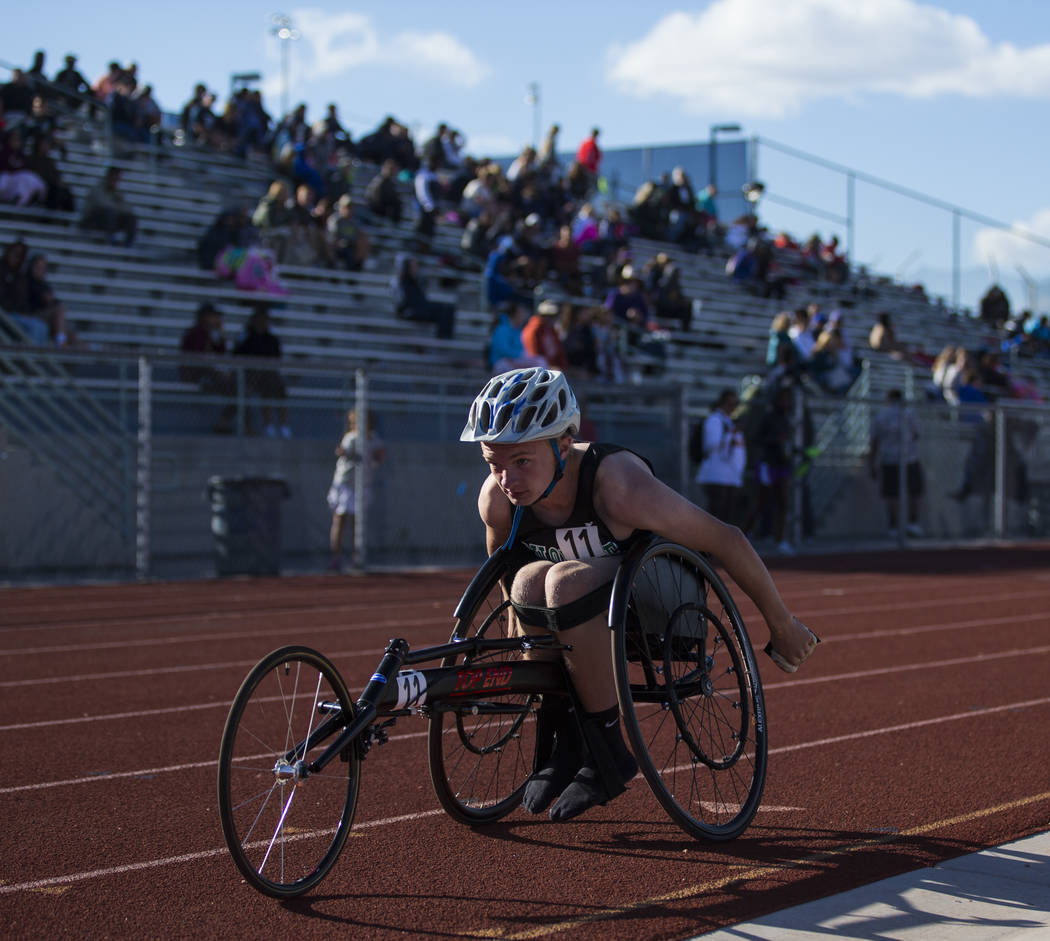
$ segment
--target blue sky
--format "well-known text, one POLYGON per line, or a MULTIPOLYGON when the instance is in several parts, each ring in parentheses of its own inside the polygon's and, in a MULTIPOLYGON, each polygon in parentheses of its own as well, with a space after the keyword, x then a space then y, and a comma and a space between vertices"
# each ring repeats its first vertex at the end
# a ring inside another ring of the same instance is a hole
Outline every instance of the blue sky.
MULTIPOLYGON (((533 136, 533 111, 525 101, 528 83, 539 82, 541 124, 561 123, 563 145, 574 145, 596 124, 606 147, 706 140, 712 123, 739 123, 745 135, 769 139, 1050 238, 1050 193, 1045 166, 1050 143, 1050 5, 1042 0, 933 0, 725 0, 688 4, 615 0, 490 5, 409 1, 271 5, 235 0, 216 5, 187 0, 177 6, 96 2, 85 7, 54 0, 38 0, 7 10, 0 60, 26 65, 37 47, 47 51, 49 72, 72 50, 90 80, 112 59, 136 62, 164 108, 178 111, 194 83, 202 80, 224 98, 232 71, 260 71, 272 112, 280 103, 281 57, 270 29, 273 12, 287 13, 302 35, 289 49, 292 101, 306 101, 314 117, 333 100, 355 134, 364 133, 390 112, 425 135, 441 119, 464 129, 472 152, 514 151, 533 136)), ((855 190, 856 227, 855 258, 884 272, 926 282, 935 293, 951 295, 952 216, 860 183, 855 190)), ((1017 266, 1036 279, 1046 279, 1039 306, 1050 309, 1050 250, 967 221, 960 226, 964 268, 963 302, 972 304, 996 271, 1018 307, 1026 304, 1017 266)), ((760 145, 757 174, 775 194, 839 215, 846 214, 846 180, 760 145)), ((770 227, 845 236, 844 226, 769 202, 761 211, 770 227)))

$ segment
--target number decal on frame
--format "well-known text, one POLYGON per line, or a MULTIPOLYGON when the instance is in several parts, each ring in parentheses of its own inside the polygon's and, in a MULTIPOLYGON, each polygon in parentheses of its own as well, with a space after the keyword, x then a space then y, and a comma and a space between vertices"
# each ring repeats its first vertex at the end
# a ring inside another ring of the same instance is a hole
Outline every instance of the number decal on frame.
POLYGON ((425 675, 421 672, 413 670, 409 671, 402 671, 397 674, 398 697, 395 709, 399 710, 412 705, 421 705, 425 702, 427 685, 425 675))
POLYGON ((595 558, 603 554, 601 543, 596 525, 592 523, 580 527, 562 528, 556 530, 556 539, 559 547, 565 559, 579 560, 595 558))

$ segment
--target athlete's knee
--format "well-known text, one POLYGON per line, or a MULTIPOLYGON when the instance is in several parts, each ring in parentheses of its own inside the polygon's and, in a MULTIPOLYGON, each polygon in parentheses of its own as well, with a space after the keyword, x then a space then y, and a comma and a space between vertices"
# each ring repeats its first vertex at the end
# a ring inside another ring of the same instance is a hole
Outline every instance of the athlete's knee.
POLYGON ((547 605, 554 607, 580 599, 611 581, 619 560, 607 559, 599 559, 586 562, 569 560, 551 565, 544 577, 544 591, 547 605))
POLYGON ((513 579, 510 592, 512 602, 517 604, 538 605, 546 605, 545 577, 548 570, 552 567, 552 563, 544 561, 538 561, 526 564, 516 573, 513 579))

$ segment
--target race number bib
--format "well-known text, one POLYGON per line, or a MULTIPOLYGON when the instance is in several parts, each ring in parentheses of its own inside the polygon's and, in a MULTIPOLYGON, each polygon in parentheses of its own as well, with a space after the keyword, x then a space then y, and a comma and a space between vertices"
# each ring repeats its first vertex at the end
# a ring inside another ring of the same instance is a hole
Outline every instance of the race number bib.
POLYGON ((602 556, 604 552, 598 532, 597 526, 592 523, 581 526, 556 529, 556 539, 559 549, 566 560, 582 560, 596 558, 602 556))
POLYGON ((398 690, 398 698, 394 709, 403 709, 411 705, 421 706, 425 702, 427 685, 425 675, 418 671, 411 670, 399 672, 396 678, 398 690))

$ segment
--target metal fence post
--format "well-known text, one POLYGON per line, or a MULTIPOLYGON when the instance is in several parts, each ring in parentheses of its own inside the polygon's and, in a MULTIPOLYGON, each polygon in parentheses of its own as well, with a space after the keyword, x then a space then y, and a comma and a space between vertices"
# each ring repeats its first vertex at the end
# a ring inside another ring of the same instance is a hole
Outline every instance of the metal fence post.
POLYGON ((147 358, 143 356, 138 359, 139 372, 138 381, 138 418, 136 484, 135 498, 136 506, 136 523, 135 556, 136 577, 141 580, 148 577, 150 565, 150 511, 152 432, 152 367, 147 358))

